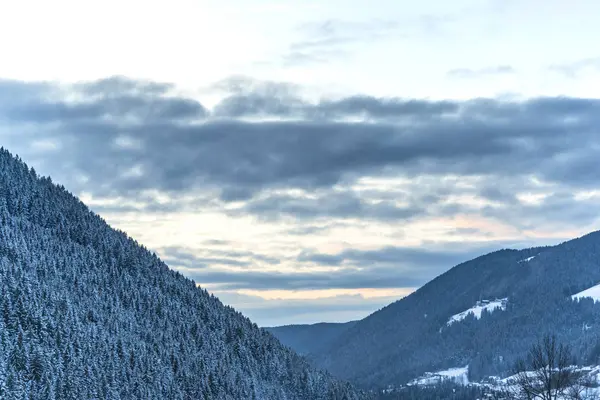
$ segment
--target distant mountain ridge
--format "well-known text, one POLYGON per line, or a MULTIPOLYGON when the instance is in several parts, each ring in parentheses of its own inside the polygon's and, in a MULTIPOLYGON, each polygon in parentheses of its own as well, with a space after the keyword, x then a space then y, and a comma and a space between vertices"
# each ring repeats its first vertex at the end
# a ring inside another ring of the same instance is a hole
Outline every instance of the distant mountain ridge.
POLYGON ((122 232, 113 229, 61 186, 53 184, 51 178, 40 178, 34 170, 2 148, 0 152, 0 330, 0 398, 4 400, 29 399, 200 399, 226 400, 253 399, 275 400, 286 399, 358 400, 367 397, 346 383, 335 380, 329 374, 312 369, 303 358, 279 343, 273 336, 178 273, 169 269, 159 258, 122 232))
POLYGON ((393 303, 357 322, 343 332, 327 347, 307 356, 316 366, 327 369, 335 375, 369 388, 382 388, 402 385, 428 372, 468 367, 468 380, 475 381, 491 375, 507 376, 515 360, 525 354, 531 345, 544 333, 553 333, 563 342, 570 344, 581 362, 587 364, 598 364, 600 356, 600 306, 588 297, 577 299, 570 297, 600 284, 600 232, 593 233, 557 245, 520 250, 502 249, 460 264, 434 279, 410 295, 393 303))
POLYGON ((265 327, 264 329, 270 332, 281 341, 281 343, 293 349, 301 355, 307 355, 312 353, 316 353, 331 346, 339 337, 342 333, 354 325, 358 321, 353 321, 345 323, 322 323, 299 325, 289 325, 277 327, 265 327))

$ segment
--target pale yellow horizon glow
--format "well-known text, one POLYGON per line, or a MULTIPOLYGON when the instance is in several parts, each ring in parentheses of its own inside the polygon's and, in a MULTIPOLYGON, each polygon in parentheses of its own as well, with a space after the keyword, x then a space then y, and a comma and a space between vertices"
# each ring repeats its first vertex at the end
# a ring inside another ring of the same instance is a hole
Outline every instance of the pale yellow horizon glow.
POLYGON ((341 296, 360 296, 366 299, 370 299, 382 297, 396 297, 399 299, 408 295, 415 291, 417 288, 384 288, 380 289, 368 288, 358 288, 356 289, 333 289, 311 290, 257 290, 243 289, 236 292, 238 293, 250 296, 259 297, 266 300, 312 300, 330 298, 341 296))

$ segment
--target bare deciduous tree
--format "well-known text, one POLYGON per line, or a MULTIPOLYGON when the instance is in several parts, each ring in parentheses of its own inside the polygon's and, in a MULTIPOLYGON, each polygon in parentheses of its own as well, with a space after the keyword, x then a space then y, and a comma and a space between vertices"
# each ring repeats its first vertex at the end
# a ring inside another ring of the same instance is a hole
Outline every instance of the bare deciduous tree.
POLYGON ((514 378, 509 381, 506 393, 510 399, 542 400, 556 400, 560 399, 577 400, 588 400, 596 397, 591 389, 595 382, 589 375, 573 367, 574 360, 569 347, 563 344, 559 344, 554 336, 546 336, 533 346, 529 352, 527 359, 520 360, 516 365, 514 378))

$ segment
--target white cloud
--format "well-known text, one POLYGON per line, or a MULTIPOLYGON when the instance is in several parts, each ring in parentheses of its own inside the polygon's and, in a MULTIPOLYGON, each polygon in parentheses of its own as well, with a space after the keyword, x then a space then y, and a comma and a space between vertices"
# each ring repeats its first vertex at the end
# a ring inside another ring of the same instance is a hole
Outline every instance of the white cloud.
POLYGON ((323 93, 342 90, 346 93, 366 92, 376 95, 401 95, 411 97, 466 98, 515 92, 530 96, 537 94, 594 95, 599 71, 592 71, 575 79, 558 77, 547 69, 556 65, 565 69, 599 57, 592 51, 599 29, 595 17, 600 11, 599 2, 578 0, 575 5, 558 2, 506 2, 498 9, 497 3, 469 0, 447 3, 432 0, 419 2, 381 0, 375 8, 363 0, 322 2, 312 1, 283 3, 264 0, 253 2, 241 0, 224 3, 211 0, 177 0, 167 3, 133 0, 125 2, 112 0, 91 4, 73 0, 24 0, 4 3, 0 19, 0 50, 3 55, 0 77, 30 80, 56 80, 69 81, 98 78, 116 74, 173 82, 188 90, 204 86, 233 74, 290 81, 316 87, 323 93), (326 31, 335 40, 326 41, 318 48, 328 54, 326 63, 292 66, 278 63, 294 44, 314 40, 314 27, 322 26, 332 20, 336 27, 326 31), (459 69, 483 70, 499 66, 519 71, 510 80, 460 81, 447 77, 448 71, 459 69), (338 58, 335 50, 344 37, 344 57, 338 58))

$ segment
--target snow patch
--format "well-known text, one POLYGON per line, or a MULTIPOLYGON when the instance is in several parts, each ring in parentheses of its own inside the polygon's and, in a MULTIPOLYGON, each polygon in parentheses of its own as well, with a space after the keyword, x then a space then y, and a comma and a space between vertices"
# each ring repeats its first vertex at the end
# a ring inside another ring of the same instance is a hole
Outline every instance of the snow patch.
POLYGON ((583 291, 573 295, 570 297, 574 300, 578 300, 584 298, 591 298, 595 301, 600 301, 600 284, 597 285, 589 288, 583 291))
POLYGON ((532 256, 527 258, 526 258, 519 261, 518 262, 518 263, 527 262, 528 262, 535 258, 537 256, 532 256))
POLYGON ((480 319, 483 311, 492 312, 498 309, 502 310, 502 311, 506 310, 506 305, 508 301, 508 298, 504 298, 500 299, 497 299, 493 301, 487 300, 482 300, 477 302, 475 306, 468 309, 460 313, 454 315, 447 321, 447 327, 456 322, 464 320, 469 314, 473 314, 476 319, 480 319))
POLYGON ((414 379, 407 384, 407 386, 422 385, 436 385, 442 382, 447 381, 451 381, 458 384, 463 385, 469 385, 468 374, 468 365, 464 367, 452 368, 445 370, 434 372, 427 372, 422 376, 418 378, 414 379))

